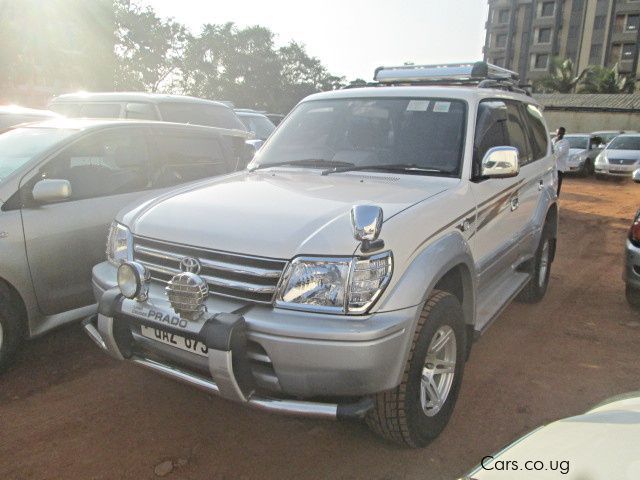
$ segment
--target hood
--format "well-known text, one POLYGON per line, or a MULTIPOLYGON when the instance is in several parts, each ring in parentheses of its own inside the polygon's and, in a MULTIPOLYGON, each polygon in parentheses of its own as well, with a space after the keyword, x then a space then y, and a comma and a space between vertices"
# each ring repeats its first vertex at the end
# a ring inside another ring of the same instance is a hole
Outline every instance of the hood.
POLYGON ((626 150, 606 149, 604 153, 606 157, 611 159, 640 160, 640 150, 626 150))
POLYGON ((330 255, 351 255, 358 245, 353 237, 350 216, 351 206, 358 204, 373 204, 383 208, 385 221, 403 210, 456 184, 460 180, 434 177, 353 172, 321 176, 320 172, 296 169, 271 169, 252 172, 245 171, 171 191, 120 216, 123 223, 129 227, 134 235, 201 247, 275 258, 290 258, 299 254, 330 255))

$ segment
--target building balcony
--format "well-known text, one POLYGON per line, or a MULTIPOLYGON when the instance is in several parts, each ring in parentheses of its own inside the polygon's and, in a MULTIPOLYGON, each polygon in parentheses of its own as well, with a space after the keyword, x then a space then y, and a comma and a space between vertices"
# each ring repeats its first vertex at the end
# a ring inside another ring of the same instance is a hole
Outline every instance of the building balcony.
POLYGON ((615 14, 626 14, 630 13, 635 14, 640 14, 640 2, 637 1, 633 2, 622 3, 618 2, 616 5, 615 14))
POLYGON ((554 17, 535 17, 532 22, 532 26, 533 28, 538 27, 548 27, 555 28, 556 24, 556 18, 554 17))
POLYGON ((612 34, 611 41, 614 43, 636 43, 637 38, 638 34, 638 31, 614 31, 612 34))

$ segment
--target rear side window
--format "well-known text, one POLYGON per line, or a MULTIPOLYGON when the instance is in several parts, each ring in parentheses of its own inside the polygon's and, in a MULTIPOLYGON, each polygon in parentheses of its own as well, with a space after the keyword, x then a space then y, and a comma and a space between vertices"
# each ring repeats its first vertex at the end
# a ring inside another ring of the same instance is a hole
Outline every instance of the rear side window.
POLYGON ((246 130, 245 126, 231 109, 224 106, 194 103, 167 102, 158 104, 163 121, 216 127, 234 129, 246 130))
POLYGON ((531 147, 534 161, 545 157, 547 154, 549 139, 549 135, 545 126, 542 113, 539 108, 531 104, 527 104, 524 109, 526 120, 530 130, 531 147))
POLYGON ((499 146, 510 145, 507 124, 507 106, 503 101, 493 100, 481 102, 478 107, 478 111, 476 123, 474 146, 473 177, 480 177, 480 168, 482 160, 489 149, 499 146))
POLYGON ((92 118, 119 118, 121 108, 120 104, 108 103, 90 103, 81 105, 79 116, 83 117, 92 118))
POLYGON ((515 102, 507 102, 507 110, 508 114, 507 123, 507 127, 510 141, 510 145, 516 147, 519 153, 519 159, 520 165, 526 165, 532 161, 532 157, 528 137, 520 114, 519 103, 515 102))
POLYGON ((153 188, 162 188, 200 179, 220 175, 231 172, 235 166, 224 150, 219 137, 167 131, 155 131, 152 140, 155 150, 153 158, 152 175, 152 182, 153 188))
POLYGON ((78 117, 80 110, 80 105, 75 103, 68 103, 54 103, 49 106, 49 109, 59 114, 69 117, 78 117))

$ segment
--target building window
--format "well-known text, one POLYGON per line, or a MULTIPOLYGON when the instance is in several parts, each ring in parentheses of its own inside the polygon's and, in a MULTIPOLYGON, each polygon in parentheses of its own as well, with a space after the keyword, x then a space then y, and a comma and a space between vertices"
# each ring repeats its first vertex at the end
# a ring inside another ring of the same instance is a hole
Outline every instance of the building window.
POLYGON ((498 11, 498 23, 503 24, 510 22, 509 21, 510 15, 510 11, 507 9, 502 9, 498 11))
POLYGON ((589 64, 593 65, 597 65, 601 63, 602 51, 602 44, 592 44, 590 52, 589 60, 589 64))
POLYGON ((624 44, 622 45, 621 54, 621 61, 632 61, 634 58, 636 49, 636 45, 634 44, 624 44))
POLYGON ((637 32, 640 26, 640 15, 635 14, 633 15, 628 15, 627 18, 625 30, 628 32, 637 32))
POLYGON ((551 2, 543 2, 541 3, 540 12, 540 17, 550 17, 554 15, 555 6, 555 2, 549 1, 551 2))
POLYGON ((532 69, 539 70, 546 70, 548 67, 549 59, 549 55, 547 54, 535 54, 533 55, 532 56, 532 69))
POLYGON ((552 29, 550 28, 541 28, 538 30, 537 43, 546 44, 551 42, 551 35, 552 29))
POLYGON ((506 47, 507 41, 507 35, 505 34, 497 34, 495 38, 495 47, 502 48, 506 47))
POLYGON ((599 15, 595 17, 594 22, 594 30, 602 30, 605 28, 606 22, 606 15, 599 15))
POLYGON ((493 64, 500 67, 505 67, 505 58, 503 57, 498 57, 493 60, 493 64))

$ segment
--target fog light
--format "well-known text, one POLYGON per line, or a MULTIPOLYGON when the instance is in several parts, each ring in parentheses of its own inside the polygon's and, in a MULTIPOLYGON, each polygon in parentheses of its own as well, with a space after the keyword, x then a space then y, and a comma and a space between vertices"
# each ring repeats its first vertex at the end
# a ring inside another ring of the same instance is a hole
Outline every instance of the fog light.
POLYGON ((117 283, 123 295, 127 298, 132 299, 136 299, 139 301, 146 301, 148 294, 148 288, 149 272, 144 266, 136 262, 125 262, 118 267, 117 276, 117 283))

